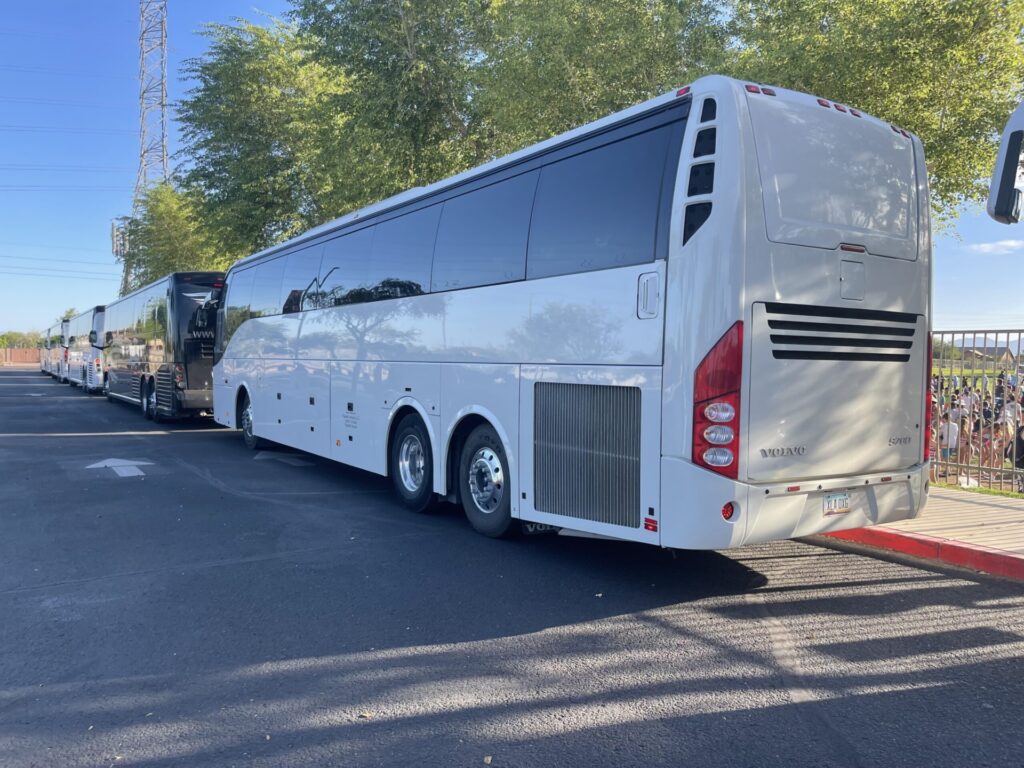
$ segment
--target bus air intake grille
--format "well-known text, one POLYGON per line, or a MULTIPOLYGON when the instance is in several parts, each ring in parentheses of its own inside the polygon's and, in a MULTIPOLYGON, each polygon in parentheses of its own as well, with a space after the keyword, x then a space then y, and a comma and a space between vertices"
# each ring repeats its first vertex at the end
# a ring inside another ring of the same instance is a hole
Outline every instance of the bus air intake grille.
POLYGON ((641 391, 635 387, 538 382, 535 386, 534 433, 534 490, 535 508, 539 511, 590 521, 637 528, 641 525, 640 492, 640 435, 641 391))
POLYGON ((160 403, 166 405, 172 402, 174 398, 174 390, 172 376, 170 370, 162 368, 156 373, 156 389, 160 403))
POLYGON ((841 307, 823 307, 769 302, 765 305, 773 358, 787 360, 825 360, 890 362, 905 363, 909 361, 918 319, 917 315, 909 313, 841 307))

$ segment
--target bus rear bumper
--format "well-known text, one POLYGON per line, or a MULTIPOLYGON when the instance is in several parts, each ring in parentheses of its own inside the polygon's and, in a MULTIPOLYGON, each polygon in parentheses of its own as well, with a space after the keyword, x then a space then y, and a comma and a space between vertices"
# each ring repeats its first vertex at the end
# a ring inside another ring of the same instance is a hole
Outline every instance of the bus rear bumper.
POLYGON ((197 411, 202 410, 212 412, 213 406, 212 390, 204 389, 192 390, 186 389, 184 390, 177 390, 178 406, 178 411, 197 411))
POLYGON ((927 494, 928 464, 922 464, 903 471, 791 482, 787 484, 752 484, 733 481, 680 459, 662 458, 662 501, 661 544, 666 547, 689 549, 720 549, 881 524, 916 517, 923 508, 927 494), (735 511, 729 520, 724 519, 722 509, 731 502, 735 511), (835 513, 834 507, 843 507, 844 501, 849 510, 835 513), (833 496, 831 505, 826 502, 827 496, 833 496))

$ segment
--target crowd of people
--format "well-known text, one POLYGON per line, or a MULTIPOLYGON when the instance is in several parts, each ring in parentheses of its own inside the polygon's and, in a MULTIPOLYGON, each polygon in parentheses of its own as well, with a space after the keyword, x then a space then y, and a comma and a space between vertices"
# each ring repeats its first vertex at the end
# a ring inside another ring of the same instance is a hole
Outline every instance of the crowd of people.
POLYGON ((933 376, 931 383, 933 405, 931 419, 933 477, 940 478, 952 473, 961 475, 970 467, 988 471, 989 478, 1003 479, 996 470, 1024 469, 1024 408, 1021 403, 1024 398, 1020 379, 1017 374, 1003 371, 994 376, 986 374, 970 375, 933 376))

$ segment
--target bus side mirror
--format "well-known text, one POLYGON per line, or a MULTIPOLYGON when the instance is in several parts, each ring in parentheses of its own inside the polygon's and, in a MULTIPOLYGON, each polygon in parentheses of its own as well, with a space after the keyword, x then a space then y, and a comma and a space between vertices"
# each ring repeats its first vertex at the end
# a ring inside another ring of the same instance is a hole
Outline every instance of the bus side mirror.
POLYGON ((1024 195, 1024 128, 1024 103, 1013 112, 1003 133, 991 182, 987 210, 992 219, 1005 224, 1012 224, 1020 221, 1022 202, 1024 195))
POLYGON ((95 346, 98 341, 98 333, 94 330, 89 331, 89 341, 91 345, 95 346))
POLYGON ((113 332, 108 330, 105 334, 105 344, 110 345, 113 340, 113 332))

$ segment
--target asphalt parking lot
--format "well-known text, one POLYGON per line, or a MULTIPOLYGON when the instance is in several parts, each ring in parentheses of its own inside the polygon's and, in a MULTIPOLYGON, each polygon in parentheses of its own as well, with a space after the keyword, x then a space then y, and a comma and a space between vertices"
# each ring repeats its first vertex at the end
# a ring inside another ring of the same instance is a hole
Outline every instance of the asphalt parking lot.
POLYGON ((387 480, 284 449, 254 455, 236 434, 204 422, 154 425, 128 406, 85 395, 32 370, 2 370, 0 382, 0 766, 764 766, 999 766, 1024 764, 1024 590, 1019 584, 791 541, 728 552, 667 552, 641 546, 547 535, 498 542, 475 535, 452 505, 414 516, 393 502, 387 480))

